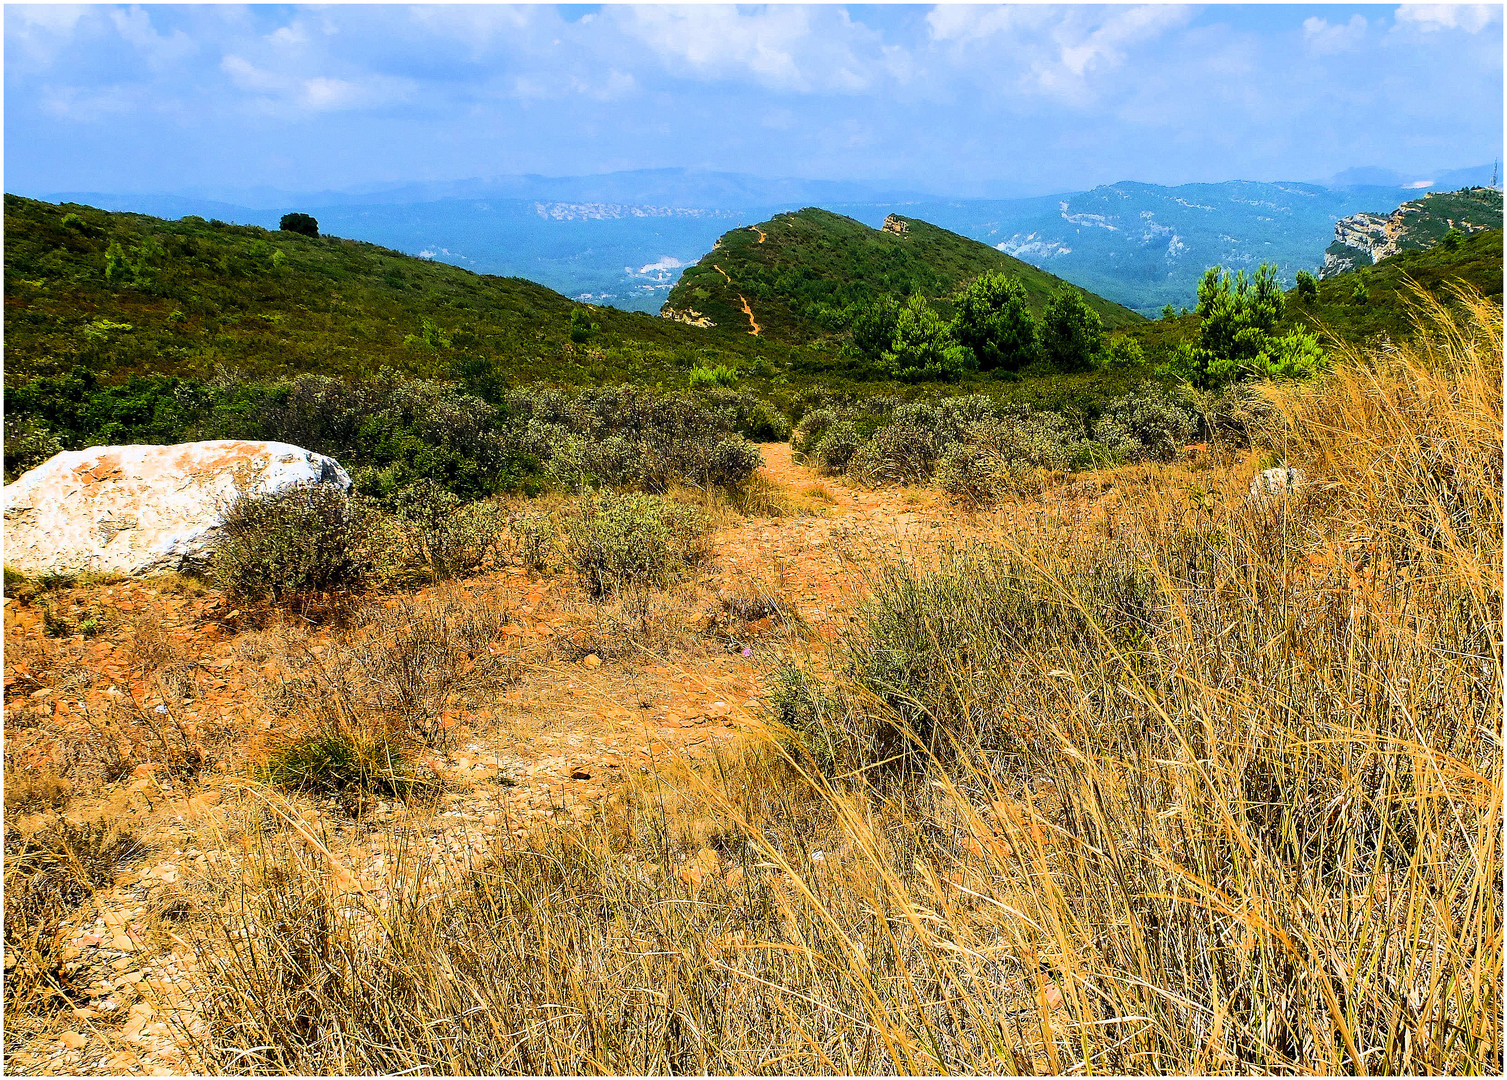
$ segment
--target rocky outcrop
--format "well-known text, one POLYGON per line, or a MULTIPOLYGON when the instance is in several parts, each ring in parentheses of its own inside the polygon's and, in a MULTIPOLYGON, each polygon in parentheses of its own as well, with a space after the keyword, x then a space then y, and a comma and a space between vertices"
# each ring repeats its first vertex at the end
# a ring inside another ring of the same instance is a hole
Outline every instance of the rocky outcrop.
POLYGON ((667 304, 661 308, 660 317, 702 328, 710 328, 716 325, 710 318, 693 309, 678 310, 667 304))
POLYGON ((1432 192, 1418 199, 1404 203, 1389 214, 1359 213, 1336 221, 1334 241, 1326 251, 1319 277, 1327 279, 1363 266, 1372 265, 1403 250, 1430 248, 1451 231, 1466 235, 1483 230, 1502 227, 1502 193, 1490 188, 1474 188, 1453 192, 1432 192))
POLYGON ((903 236, 907 234, 909 230, 909 222, 895 214, 888 215, 883 223, 881 231, 892 233, 903 236))
POLYGON ((1319 277, 1329 278, 1354 269, 1359 265, 1371 265, 1399 250, 1398 241, 1403 229, 1402 217, 1405 207, 1389 215, 1362 213, 1338 220, 1335 229, 1335 240, 1326 251, 1319 277))
POLYGON ((190 569, 203 564, 214 550, 224 509, 242 494, 270 494, 302 483, 333 484, 348 492, 352 482, 344 469, 332 459, 286 443, 251 441, 213 441, 164 446, 136 445, 98 447, 58 454, 4 488, 4 564, 27 574, 108 573, 135 576, 190 569))
POLYGON ((1304 478, 1301 472, 1294 468, 1283 465, 1262 471, 1252 481, 1249 492, 1250 499, 1258 505, 1281 501, 1298 492, 1304 484, 1304 478))

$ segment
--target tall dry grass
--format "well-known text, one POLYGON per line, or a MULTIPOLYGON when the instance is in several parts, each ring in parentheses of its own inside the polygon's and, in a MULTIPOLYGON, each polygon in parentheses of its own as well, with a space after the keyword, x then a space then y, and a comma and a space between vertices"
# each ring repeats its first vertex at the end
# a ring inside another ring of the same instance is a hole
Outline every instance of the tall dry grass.
POLYGON ((222 924, 196 941, 208 984, 201 1068, 295 1072, 725 1072, 1502 1073, 1501 310, 1465 295, 1454 306, 1424 305, 1418 344, 1346 357, 1320 382, 1269 390, 1275 410, 1264 439, 1306 477, 1297 496, 1261 502, 1168 489, 1142 506, 1127 530, 1065 548, 1016 543, 956 553, 930 573, 898 566, 882 573, 828 681, 795 669, 781 677, 773 742, 702 770, 653 777, 586 830, 501 845, 473 863, 435 861, 415 842, 379 891, 334 892, 327 853, 293 814, 258 855, 222 924))

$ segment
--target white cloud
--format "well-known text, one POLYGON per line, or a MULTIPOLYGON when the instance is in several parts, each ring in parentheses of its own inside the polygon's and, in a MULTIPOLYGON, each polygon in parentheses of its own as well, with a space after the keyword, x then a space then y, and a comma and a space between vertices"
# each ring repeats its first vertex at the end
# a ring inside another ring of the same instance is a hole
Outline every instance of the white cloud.
POLYGON ((237 88, 260 96, 262 105, 287 107, 318 112, 338 111, 379 105, 407 97, 411 89, 410 81, 379 75, 367 75, 358 79, 346 79, 325 75, 301 76, 259 68, 238 55, 226 55, 219 66, 237 88))
POLYGON ((1406 4, 1398 7, 1395 13, 1395 20, 1398 26, 1410 26, 1424 32, 1446 29, 1458 29, 1475 34, 1501 17, 1501 5, 1485 4, 1406 4))
POLYGON ((1310 17, 1303 22, 1305 43, 1310 53, 1317 55, 1330 55, 1355 49, 1364 43, 1369 22, 1362 16, 1356 13, 1346 24, 1331 24, 1321 17, 1310 17))
MULTIPOLYGON (((31 62, 40 66, 50 65, 74 39, 80 21, 94 13, 92 8, 82 5, 8 5, 3 16, 7 47, 14 42, 31 62)), ((7 49, 7 62, 14 60, 7 49)))
POLYGON ((603 10, 621 29, 653 50, 673 73, 716 79, 745 76, 771 89, 800 92, 828 91, 857 92, 871 88, 878 79, 904 68, 895 54, 883 48, 880 35, 852 21, 844 10, 830 7, 770 6, 750 11, 729 7, 701 5, 686 7, 652 6, 612 7, 603 10))
POLYGON ((111 20, 122 39, 133 45, 155 71, 181 62, 198 51, 198 45, 181 28, 166 36, 157 33, 152 24, 151 17, 146 9, 135 7, 128 11, 116 10, 110 12, 111 20))
POLYGON ((932 41, 951 46, 953 66, 963 64, 961 54, 971 51, 984 53, 990 62, 986 68, 992 82, 1005 75, 1016 90, 1035 93, 1077 104, 1090 104, 1095 98, 1091 81, 1126 65, 1135 49, 1157 41, 1169 31, 1185 25, 1192 16, 1187 7, 1168 5, 1098 8, 1054 8, 1032 5, 986 7, 938 4, 926 17, 932 41))

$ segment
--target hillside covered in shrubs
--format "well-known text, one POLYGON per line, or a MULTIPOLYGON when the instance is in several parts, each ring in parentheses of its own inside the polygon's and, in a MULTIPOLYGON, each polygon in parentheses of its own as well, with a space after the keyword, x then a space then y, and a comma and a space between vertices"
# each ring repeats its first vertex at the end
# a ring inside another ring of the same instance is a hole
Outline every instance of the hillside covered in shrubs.
POLYGON ((761 336, 792 342, 842 336, 861 312, 884 296, 902 305, 912 297, 941 302, 943 318, 951 315, 948 297, 989 270, 1020 281, 1029 310, 1039 315, 1058 292, 1067 291, 1087 305, 1110 329, 1143 321, 1140 315, 982 243, 916 219, 891 215, 882 231, 825 210, 809 208, 723 234, 712 251, 686 270, 667 298, 666 310, 708 319, 719 328, 746 333, 750 324, 743 308, 745 301, 756 314, 761 336))
POLYGON ((110 383, 135 376, 170 375, 204 380, 221 367, 271 379, 313 373, 346 379, 369 377, 385 366, 410 376, 468 380, 478 385, 639 383, 676 382, 694 365, 784 365, 792 350, 747 338, 717 338, 665 319, 581 304, 526 280, 483 275, 356 241, 186 217, 176 221, 74 205, 56 205, 5 195, 6 384, 83 365, 110 383))

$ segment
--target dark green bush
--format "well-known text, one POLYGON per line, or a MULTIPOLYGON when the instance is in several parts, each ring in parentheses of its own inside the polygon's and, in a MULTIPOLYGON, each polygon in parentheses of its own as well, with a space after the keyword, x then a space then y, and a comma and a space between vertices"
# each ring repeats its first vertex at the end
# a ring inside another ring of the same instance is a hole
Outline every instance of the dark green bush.
POLYGON ((319 234, 317 219, 308 214, 295 212, 282 215, 278 229, 316 238, 319 234))

